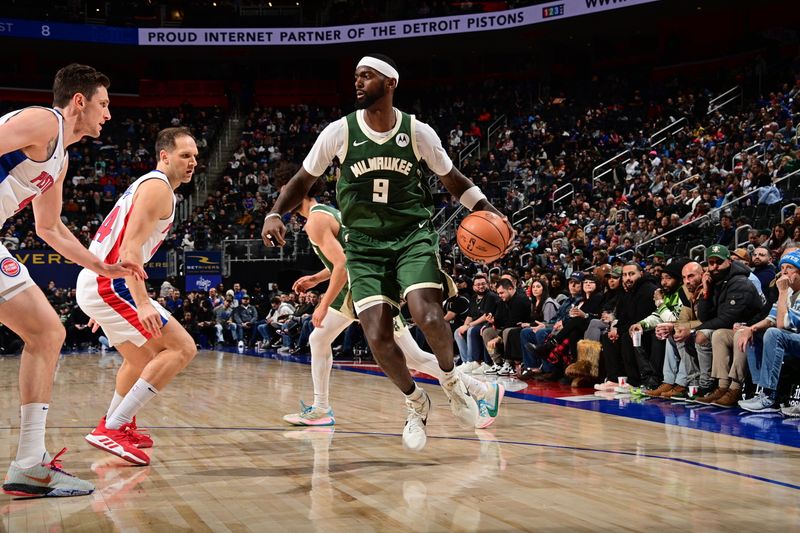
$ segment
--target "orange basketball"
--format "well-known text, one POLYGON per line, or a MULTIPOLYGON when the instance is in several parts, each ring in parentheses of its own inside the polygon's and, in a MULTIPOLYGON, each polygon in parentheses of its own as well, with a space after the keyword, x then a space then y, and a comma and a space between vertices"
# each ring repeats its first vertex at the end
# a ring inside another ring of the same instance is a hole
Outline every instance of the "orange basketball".
POLYGON ((508 226, 500 216, 488 211, 477 211, 470 214, 462 220, 456 234, 458 245, 463 255, 474 261, 489 263, 502 257, 511 237, 508 226))

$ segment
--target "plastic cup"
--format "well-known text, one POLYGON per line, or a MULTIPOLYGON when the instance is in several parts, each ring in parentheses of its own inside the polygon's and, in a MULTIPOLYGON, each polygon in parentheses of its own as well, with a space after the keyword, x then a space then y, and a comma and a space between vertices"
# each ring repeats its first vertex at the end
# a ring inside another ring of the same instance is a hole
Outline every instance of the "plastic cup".
POLYGON ((633 345, 635 347, 641 347, 642 333, 641 331, 634 331, 631 336, 633 345))
POLYGON ((622 387, 627 385, 627 377, 625 376, 619 376, 618 379, 618 386, 622 387))

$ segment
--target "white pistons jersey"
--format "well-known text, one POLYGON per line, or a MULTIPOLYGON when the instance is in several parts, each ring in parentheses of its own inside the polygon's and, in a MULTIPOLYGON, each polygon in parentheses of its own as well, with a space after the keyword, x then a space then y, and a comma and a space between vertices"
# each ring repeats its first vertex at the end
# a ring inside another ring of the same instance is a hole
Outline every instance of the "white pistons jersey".
MULTIPOLYGON (((89 247, 89 251, 108 264, 116 264, 119 259, 119 250, 123 240, 129 218, 135 207, 133 200, 137 190, 146 180, 155 179, 162 180, 171 188, 169 181, 163 173, 156 170, 143 175, 130 185, 117 201, 114 207, 98 229, 89 247)), ((172 198, 172 212, 167 219, 158 220, 151 234, 145 242, 142 249, 142 253, 144 264, 150 260, 170 231, 174 217, 175 207, 175 197, 173 193, 172 198)))
MULTIPOLYGON (((77 302, 83 311, 100 325, 113 346, 128 341, 139 347, 152 338, 152 334, 145 329, 139 319, 136 305, 124 278, 111 279, 102 277, 89 270, 85 269, 78 275, 76 296, 77 302)), ((120 247, 123 242, 131 213, 135 210, 134 197, 139 187, 148 180, 155 179, 164 181, 172 189, 167 178, 161 171, 151 171, 135 181, 117 201, 114 207, 98 229, 89 247, 89 251, 109 265, 119 262, 120 247)), ((175 210, 175 197, 172 193, 172 212, 167 219, 158 220, 152 232, 143 245, 142 250, 143 262, 147 263, 155 253, 171 229, 175 210)), ((161 316, 163 327, 167 322, 171 314, 151 298, 150 302, 161 316)))
MULTIPOLYGON (((58 121, 57 138, 53 151, 49 158, 43 161, 36 161, 29 158, 20 149, 4 154, 0 154, 0 224, 22 209, 35 198, 48 190, 60 176, 68 161, 64 144, 63 117, 56 109, 42 107, 54 114, 58 121)), ((0 124, 6 123, 25 109, 9 112, 0 118, 0 124)))

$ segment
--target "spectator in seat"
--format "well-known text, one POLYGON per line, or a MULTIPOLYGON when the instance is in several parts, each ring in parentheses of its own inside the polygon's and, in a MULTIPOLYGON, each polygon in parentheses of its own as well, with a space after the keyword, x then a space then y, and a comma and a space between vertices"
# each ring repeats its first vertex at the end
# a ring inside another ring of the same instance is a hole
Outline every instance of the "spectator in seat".
POLYGON ((262 340, 262 342, 274 348, 281 346, 282 341, 279 337, 279 332, 283 323, 294 313, 294 307, 288 301, 288 299, 277 296, 273 296, 270 301, 271 309, 265 318, 265 322, 257 326, 257 330, 262 340))
POLYGON ((66 331, 66 339, 65 344, 69 347, 77 349, 83 344, 94 345, 97 337, 91 330, 91 327, 88 326, 89 318, 78 306, 72 306, 64 324, 66 331))
MULTIPOLYGON (((695 345, 699 361, 701 376, 710 375, 713 363, 713 337, 716 330, 732 330, 737 322, 745 323, 758 313, 764 302, 763 297, 759 295, 753 283, 748 279, 751 272, 747 267, 730 259, 731 255, 727 247, 720 245, 712 245, 705 250, 709 269, 703 276, 701 296, 697 305, 698 318, 703 322, 696 328, 695 345)), ((715 392, 713 377, 704 383, 701 377, 699 398, 715 392)), ((720 331, 721 336, 726 337, 730 332, 720 331)))
POLYGON ((758 277, 753 272, 751 266, 751 260, 749 252, 744 248, 737 248, 731 252, 731 260, 747 267, 750 272, 749 273, 748 278, 755 287, 760 296, 764 296, 761 283, 758 277))
MULTIPOLYGON (((563 299, 554 318, 554 323, 547 323, 545 328, 526 328, 521 332, 520 339, 523 349, 523 364, 529 365, 533 368, 539 368, 541 372, 534 374, 534 379, 551 380, 556 380, 560 377, 557 366, 536 356, 536 352, 545 350, 538 347, 543 345, 561 330, 568 319, 570 310, 581 302, 583 298, 583 290, 582 286, 583 276, 582 271, 571 274, 567 284, 569 295, 563 299)), ((551 295, 554 290, 551 286, 551 295)), ((554 280, 560 278, 554 277, 554 280)))
MULTIPOLYGON (((615 312, 616 322, 601 339, 602 351, 601 357, 605 364, 607 380, 612 383, 617 382, 619 376, 625 376, 631 386, 640 386, 642 382, 630 333, 630 329, 632 325, 644 319, 656 309, 653 295, 657 288, 653 280, 646 276, 638 263, 628 262, 623 267, 623 286, 624 292, 620 297, 615 312)), ((646 334, 642 340, 642 345, 647 347, 648 337, 646 334)))
POLYGON ((762 290, 766 291, 776 276, 776 269, 772 262, 772 254, 768 247, 762 246, 758 246, 753 250, 751 260, 754 274, 759 280, 761 284, 762 290))
MULTIPOLYGON (((687 352, 686 344, 677 336, 680 321, 686 317, 693 316, 692 307, 699 296, 703 271, 702 267, 698 263, 691 261, 679 261, 675 265, 683 264, 678 274, 680 278, 680 311, 675 314, 678 303, 673 307, 672 312, 675 316, 675 320, 661 322, 655 325, 655 336, 665 340, 665 349, 664 360, 662 368, 663 382, 658 388, 645 391, 646 396, 670 398, 674 395, 685 395, 688 388, 687 364, 696 360, 696 353, 691 342, 691 357, 687 352)), ((666 276, 671 276, 673 272, 667 272, 666 276)), ((662 281, 665 274, 662 272, 662 281)), ((685 332, 688 336, 688 327, 685 332)))
POLYGON ((234 326, 232 329, 233 337, 239 348, 243 348, 246 344, 251 348, 254 342, 256 330, 255 324, 258 318, 257 309, 251 305, 249 296, 244 292, 239 306, 234 309, 232 316, 234 326))
MULTIPOLYGON (((757 377, 753 375, 754 381, 763 388, 754 398, 739 401, 738 405, 747 411, 764 413, 777 411, 776 397, 781 368, 786 357, 800 357, 800 297, 800 250, 794 250, 784 255, 779 263, 781 277, 776 281, 778 292, 778 300, 773 306, 767 319, 773 326, 766 330, 764 335, 762 361, 757 377)), ((795 417, 800 415, 800 408, 796 405, 782 410, 785 415, 795 417)))
MULTIPOLYGON (((654 292, 654 302, 656 309, 644 319, 632 325, 630 329, 631 336, 635 332, 641 334, 647 331, 653 331, 653 335, 649 359, 645 350, 641 348, 635 350, 643 387, 649 391, 654 391, 660 389, 659 395, 667 390, 663 381, 663 372, 666 349, 664 341, 667 335, 672 333, 673 325, 677 320, 683 306, 690 303, 689 298, 682 289, 682 270, 687 262, 682 260, 675 260, 666 266, 661 275, 661 287, 654 292)), ((673 388, 670 383, 669 389, 673 388)))
POLYGON ((232 305, 233 301, 232 297, 224 300, 222 304, 214 308, 215 325, 216 335, 216 342, 220 345, 224 343, 224 331, 232 331, 233 324, 232 315, 234 309, 232 305))
POLYGON ((463 325, 457 328, 454 335, 460 357, 464 365, 463 372, 476 374, 485 373, 490 367, 485 360, 485 350, 480 330, 488 325, 488 317, 496 313, 497 306, 500 300, 497 294, 490 290, 486 275, 479 274, 474 277, 472 286, 473 293, 470 299, 470 306, 463 325))
POLYGON ((720 218, 720 229, 713 243, 716 244, 720 244, 729 247, 734 244, 735 234, 735 230, 733 226, 733 216, 728 213, 723 213, 720 218))
POLYGON ((213 345, 215 340, 216 332, 215 324, 216 324, 215 316, 209 300, 206 298, 201 298, 195 309, 195 319, 196 323, 192 326, 193 331, 189 331, 195 339, 196 344, 200 344, 200 334, 204 335, 208 344, 213 345))
POLYGON ((774 257, 780 257, 782 254, 786 246, 790 236, 787 234, 786 227, 782 224, 776 224, 773 228, 771 235, 766 244, 774 257))
POLYGON ((531 310, 531 301, 525 295, 516 292, 516 288, 510 279, 500 279, 497 285, 497 293, 501 300, 497 307, 496 315, 488 315, 487 319, 490 325, 484 329, 481 333, 487 351, 495 364, 486 373, 490 374, 510 375, 515 373, 510 361, 504 359, 504 347, 508 346, 507 334, 510 329, 530 320, 531 310))

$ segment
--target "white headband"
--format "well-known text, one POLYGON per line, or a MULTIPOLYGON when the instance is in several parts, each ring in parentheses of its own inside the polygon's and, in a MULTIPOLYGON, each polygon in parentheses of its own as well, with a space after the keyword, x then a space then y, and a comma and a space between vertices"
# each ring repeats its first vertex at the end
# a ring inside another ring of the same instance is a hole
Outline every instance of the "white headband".
POLYGON ((386 62, 377 58, 369 56, 365 56, 358 62, 357 68, 363 66, 370 67, 386 77, 396 79, 396 87, 399 83, 399 74, 396 69, 386 62))

